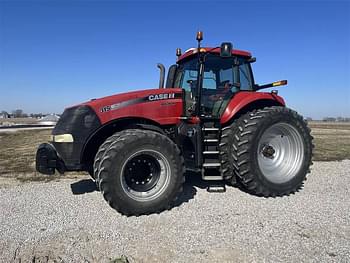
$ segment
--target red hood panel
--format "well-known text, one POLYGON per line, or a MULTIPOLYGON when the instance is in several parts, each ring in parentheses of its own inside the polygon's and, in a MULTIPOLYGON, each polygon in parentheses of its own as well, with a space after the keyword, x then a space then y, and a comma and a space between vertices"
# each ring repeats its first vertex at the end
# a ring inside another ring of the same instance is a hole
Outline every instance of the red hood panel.
POLYGON ((88 105, 93 108, 100 119, 101 123, 104 124, 115 119, 130 118, 140 118, 152 120, 162 125, 169 124, 175 124, 182 113, 182 89, 150 89, 146 90, 143 90, 119 94, 92 100, 81 105, 88 105))

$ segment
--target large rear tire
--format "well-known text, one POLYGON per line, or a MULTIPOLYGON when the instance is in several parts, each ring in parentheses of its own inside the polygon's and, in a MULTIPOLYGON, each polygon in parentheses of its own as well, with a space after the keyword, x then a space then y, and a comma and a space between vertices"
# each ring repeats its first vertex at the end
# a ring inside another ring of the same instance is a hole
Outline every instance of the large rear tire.
POLYGON ((231 128, 223 130, 223 136, 226 143, 221 151, 228 151, 223 156, 228 168, 227 174, 231 174, 234 182, 236 176, 239 182, 251 193, 262 196, 278 196, 287 195, 296 191, 301 187, 311 164, 312 152, 313 146, 310 131, 302 117, 295 112, 285 107, 274 106, 260 109, 245 114, 240 117, 231 128))
POLYGON ((125 215, 139 215, 160 212, 170 207, 182 191, 182 187, 184 182, 184 161, 179 149, 168 137, 156 132, 143 130, 131 129, 120 132, 115 141, 111 143, 109 147, 105 152, 100 163, 98 176, 100 189, 106 201, 116 210, 125 215))

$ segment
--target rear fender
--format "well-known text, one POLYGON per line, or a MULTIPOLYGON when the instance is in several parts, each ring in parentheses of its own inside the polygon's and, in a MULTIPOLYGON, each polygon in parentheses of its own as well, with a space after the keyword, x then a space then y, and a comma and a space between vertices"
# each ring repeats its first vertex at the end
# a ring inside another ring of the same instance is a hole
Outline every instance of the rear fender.
POLYGON ((261 108, 268 106, 285 106, 285 102, 284 102, 283 98, 273 93, 261 92, 241 91, 234 95, 234 96, 228 104, 224 112, 221 117, 220 124, 225 124, 229 122, 238 116, 243 112, 254 109, 261 108))

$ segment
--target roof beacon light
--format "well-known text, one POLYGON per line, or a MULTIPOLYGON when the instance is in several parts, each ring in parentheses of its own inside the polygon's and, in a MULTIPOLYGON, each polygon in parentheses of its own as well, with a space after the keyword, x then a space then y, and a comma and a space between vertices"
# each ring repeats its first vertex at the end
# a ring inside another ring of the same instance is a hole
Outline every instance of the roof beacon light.
POLYGON ((203 32, 202 31, 198 31, 197 33, 196 40, 198 41, 202 41, 203 39, 203 32))

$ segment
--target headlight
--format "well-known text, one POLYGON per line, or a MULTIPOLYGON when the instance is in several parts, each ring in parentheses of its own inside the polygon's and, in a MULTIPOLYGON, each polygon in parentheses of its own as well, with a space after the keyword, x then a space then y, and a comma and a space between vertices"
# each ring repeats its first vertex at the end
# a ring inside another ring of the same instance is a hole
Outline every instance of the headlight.
POLYGON ((59 135, 51 135, 51 140, 52 142, 61 143, 69 143, 74 141, 72 134, 63 134, 59 135))

